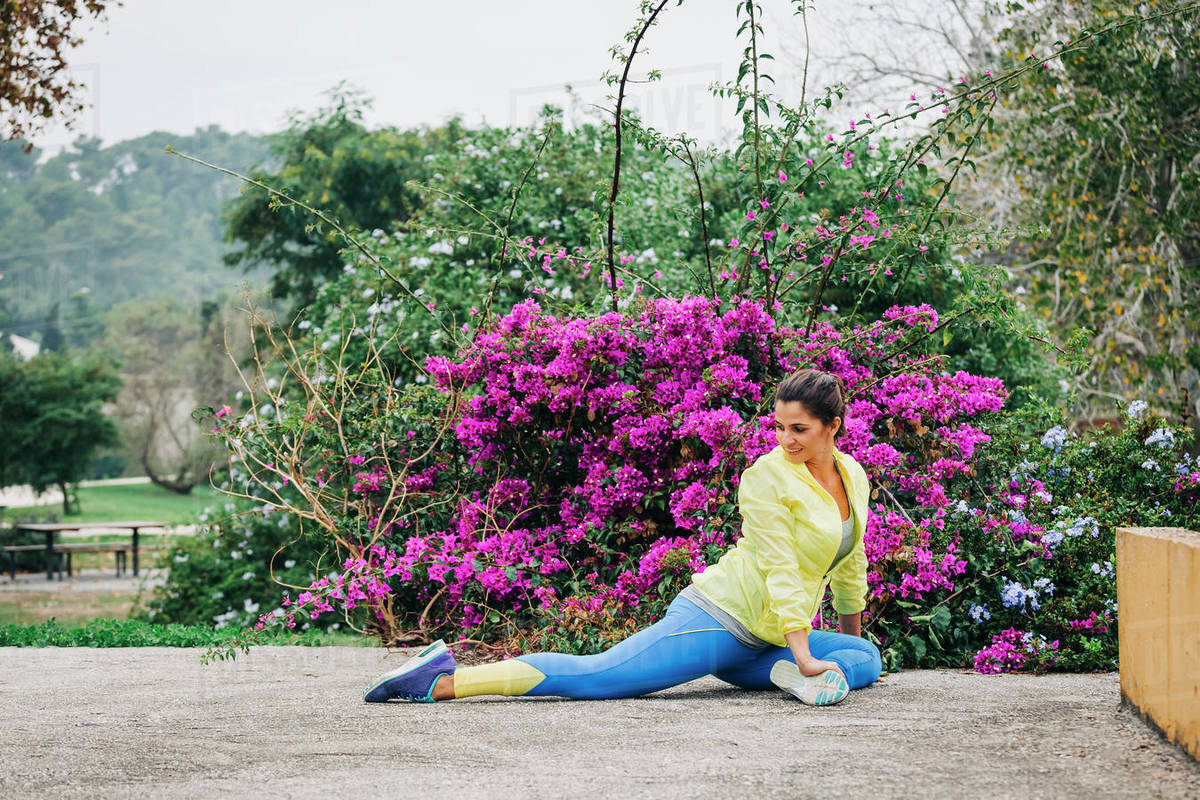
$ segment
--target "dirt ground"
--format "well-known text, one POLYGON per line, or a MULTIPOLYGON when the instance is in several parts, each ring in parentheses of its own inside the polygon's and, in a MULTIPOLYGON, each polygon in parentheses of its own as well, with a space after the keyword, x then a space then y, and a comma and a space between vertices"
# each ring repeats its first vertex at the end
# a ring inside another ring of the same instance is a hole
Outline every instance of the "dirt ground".
POLYGON ((955 671, 908 671, 853 694, 839 706, 814 710, 777 693, 736 690, 710 678, 643 698, 595 702, 546 699, 478 698, 439 704, 363 704, 359 690, 375 673, 402 663, 404 655, 376 649, 272 647, 229 662, 203 666, 199 651, 183 649, 0 649, 0 797, 129 797, 196 798, 241 795, 272 797, 351 796, 492 797, 799 798, 820 796, 970 798, 1200 798, 1200 765, 1120 706, 1116 675, 987 676, 955 671))
POLYGON ((44 573, 18 573, 14 581, 7 572, 0 575, 0 625, 13 623, 24 624, 37 623, 53 618, 68 626, 81 625, 94 618, 122 619, 128 617, 139 591, 148 591, 162 582, 164 574, 161 570, 143 569, 138 579, 127 574, 116 578, 112 570, 81 569, 70 578, 46 580, 44 573))

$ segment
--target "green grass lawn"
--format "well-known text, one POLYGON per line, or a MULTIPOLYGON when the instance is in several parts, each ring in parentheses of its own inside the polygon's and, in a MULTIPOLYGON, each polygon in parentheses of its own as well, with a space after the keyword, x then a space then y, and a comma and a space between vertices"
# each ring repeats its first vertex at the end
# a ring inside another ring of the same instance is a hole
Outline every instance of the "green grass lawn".
MULTIPOLYGON (((195 487, 189 495, 179 495, 149 483, 123 485, 80 487, 76 492, 81 513, 65 517, 68 522, 97 522, 131 520, 159 521, 170 524, 182 524, 193 523, 206 506, 225 502, 223 495, 205 484, 195 487)), ((39 521, 54 513, 56 520, 62 520, 60 505, 8 508, 5 513, 5 521, 21 518, 27 521, 30 516, 37 514, 39 521)))
POLYGON ((67 627, 79 627, 96 618, 121 619, 128 617, 135 599, 135 592, 89 592, 60 590, 56 591, 8 591, 0 594, 0 625, 41 623, 54 618, 67 627))

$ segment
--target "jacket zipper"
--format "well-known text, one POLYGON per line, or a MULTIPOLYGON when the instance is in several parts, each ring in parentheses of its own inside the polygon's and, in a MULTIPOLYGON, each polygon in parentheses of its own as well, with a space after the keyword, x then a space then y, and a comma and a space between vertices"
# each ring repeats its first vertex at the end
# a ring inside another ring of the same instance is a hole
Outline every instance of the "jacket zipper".
MULTIPOLYGON (((841 559, 830 566, 822 577, 820 590, 818 591, 819 597, 815 598, 815 608, 810 609, 812 618, 820 612, 820 606, 828 580, 832 574, 841 563, 853 553, 854 547, 852 547, 850 552, 841 559)), ((855 514, 848 481, 842 472, 840 464, 835 457, 835 467, 838 471, 839 477, 847 494, 847 503, 851 510, 851 517, 855 519, 857 528, 857 515, 855 514)), ((836 517, 840 520, 840 511, 837 507, 836 501, 824 487, 809 474, 805 477, 825 494, 834 507, 836 517)), ((802 464, 797 466, 804 468, 804 472, 808 472, 807 468, 802 464)), ((858 544, 856 529, 856 538, 855 545, 858 544)), ((864 533, 865 531, 865 520, 864 522, 864 533)))

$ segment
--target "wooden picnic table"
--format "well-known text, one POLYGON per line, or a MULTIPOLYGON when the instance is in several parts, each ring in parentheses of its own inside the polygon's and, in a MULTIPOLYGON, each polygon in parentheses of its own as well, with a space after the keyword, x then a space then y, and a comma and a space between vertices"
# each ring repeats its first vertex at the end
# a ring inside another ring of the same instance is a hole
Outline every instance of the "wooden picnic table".
MULTIPOLYGON (((165 523, 155 521, 135 520, 125 521, 82 523, 21 523, 13 526, 17 530, 40 532, 45 533, 45 561, 47 580, 53 580, 56 549, 54 540, 57 533, 67 531, 79 531, 103 529, 131 530, 131 547, 133 559, 133 575, 137 577, 139 569, 139 530, 147 528, 166 528, 165 523)), ((61 568, 59 574, 61 580, 61 568)))

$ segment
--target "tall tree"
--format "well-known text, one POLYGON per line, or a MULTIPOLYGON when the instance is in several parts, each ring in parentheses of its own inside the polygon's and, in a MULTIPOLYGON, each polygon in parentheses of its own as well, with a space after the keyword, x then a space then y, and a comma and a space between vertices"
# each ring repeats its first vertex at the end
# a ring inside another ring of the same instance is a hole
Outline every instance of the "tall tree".
POLYGON ((41 348, 48 352, 60 352, 65 349, 66 341, 62 330, 61 313, 59 304, 55 303, 47 316, 42 333, 41 348))
POLYGON ((1045 0, 1016 15, 1002 39, 1010 59, 1019 63, 1030 54, 1045 55, 1056 41, 1077 43, 1078 49, 1029 74, 1006 99, 1009 111, 1001 117, 993 144, 999 156, 988 167, 992 182, 1011 185, 1011 221, 1044 228, 1046 236, 1024 238, 1012 255, 1014 272, 1052 331, 1083 326, 1093 331, 1090 366, 1078 382, 1087 413, 1111 415, 1114 401, 1144 397, 1165 407, 1191 406, 1183 413, 1200 414, 1200 215, 1200 44, 1197 7, 1176 2, 1132 5, 1111 0, 1045 0))
POLYGON ((63 492, 64 514, 70 511, 71 487, 83 478, 98 448, 117 443, 116 425, 103 412, 104 404, 116 399, 120 381, 110 363, 98 360, 76 361, 57 353, 42 353, 24 364, 0 354, 0 418, 5 419, 5 434, 0 439, 0 484, 30 484, 37 493, 56 485, 63 492))
MULTIPOLYGON (((68 72, 66 56, 69 50, 82 42, 84 28, 104 15, 107 7, 121 4, 110 0, 1 0, 0 5, 0 139, 27 138, 41 130, 56 116, 70 124, 72 116, 83 108, 77 94, 82 87, 68 72)), ((32 146, 27 143, 23 145, 28 151, 32 146)))
MULTIPOLYGON (((366 229, 386 229, 409 218, 421 202, 420 193, 406 182, 426 178, 425 156, 442 143, 457 140, 462 127, 454 120, 444 127, 424 130, 367 129, 362 122, 367 101, 340 86, 331 93, 331 105, 310 116, 296 116, 287 130, 273 137, 271 144, 278 167, 255 172, 252 177, 326 213, 341 224, 366 229)), ((277 296, 294 298, 302 306, 313 300, 316 286, 341 271, 343 242, 330 227, 295 206, 278 204, 261 188, 246 186, 227 212, 227 237, 241 248, 225 257, 230 266, 252 266, 266 262, 276 268, 271 287, 277 296)))
POLYGON ((125 302, 112 310, 105 343, 122 364, 123 385, 117 400, 115 413, 128 450, 154 484, 177 493, 188 494, 194 486, 207 479, 213 466, 222 460, 220 450, 193 420, 192 413, 198 406, 219 407, 230 401, 238 386, 238 376, 226 352, 227 342, 236 352, 240 347, 239 329, 232 318, 234 314, 215 302, 205 303, 198 314, 170 297, 125 302))

